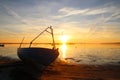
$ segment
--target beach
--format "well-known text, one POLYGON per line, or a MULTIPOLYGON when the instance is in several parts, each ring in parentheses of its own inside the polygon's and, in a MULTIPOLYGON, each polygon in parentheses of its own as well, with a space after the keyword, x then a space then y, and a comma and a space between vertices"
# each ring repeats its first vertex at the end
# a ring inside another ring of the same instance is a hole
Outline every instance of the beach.
POLYGON ((63 63, 65 64, 61 63, 57 63, 56 65, 50 66, 47 68, 46 69, 43 74, 41 78, 43 80, 53 80, 51 79, 58 80, 120 80, 120 75, 119 77, 120 73, 120 66, 116 65, 87 65, 83 64, 77 65, 70 65, 63 63))
POLYGON ((13 59, 6 57, 0 57, 0 80, 120 80, 120 66, 119 64, 117 65, 103 64, 105 65, 96 65, 80 64, 71 64, 61 61, 58 60, 53 63, 45 68, 44 70, 39 71, 35 71, 33 67, 32 69, 25 65, 22 61, 13 59))

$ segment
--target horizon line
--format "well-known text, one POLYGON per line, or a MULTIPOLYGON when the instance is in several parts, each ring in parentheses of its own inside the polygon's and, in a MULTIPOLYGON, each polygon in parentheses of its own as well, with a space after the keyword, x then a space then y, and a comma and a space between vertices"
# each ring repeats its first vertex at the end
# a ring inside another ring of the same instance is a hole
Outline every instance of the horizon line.
MULTIPOLYGON (((119 44, 120 44, 120 42, 106 42, 96 43, 90 42, 92 43, 89 42, 87 43, 83 42, 85 43, 81 42, 77 43, 79 42, 75 43, 77 42, 73 42, 63 43, 58 42, 54 44, 119 44)), ((0 42, 0 44, 22 44, 16 42, 17 43, 7 42, 0 42)), ((31 43, 34 44, 52 44, 54 43, 31 43)), ((29 43, 26 42, 26 43, 21 43, 23 44, 31 44, 29 43)))

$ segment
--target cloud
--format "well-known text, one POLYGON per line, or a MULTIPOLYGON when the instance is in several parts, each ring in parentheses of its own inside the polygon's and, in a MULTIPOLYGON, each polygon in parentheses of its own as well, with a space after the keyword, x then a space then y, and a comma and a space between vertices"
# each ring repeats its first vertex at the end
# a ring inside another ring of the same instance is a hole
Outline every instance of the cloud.
MULTIPOLYGON (((104 0, 102 5, 101 3, 95 4, 99 1, 93 0, 92 2, 90 1, 83 1, 63 0, 59 2, 55 0, 50 1, 52 2, 42 0, 38 1, 39 0, 31 1, 33 0, 27 1, 28 2, 21 0, 23 1, 12 1, 14 2, 8 1, 9 2, 0 3, 1 15, 2 18, 0 20, 2 21, 0 24, 0 25, 4 24, 2 25, 4 26, 0 28, 5 30, 1 32, 0 33, 7 33, 13 34, 13 33, 17 35, 24 33, 23 35, 29 34, 27 35, 30 36, 35 35, 38 33, 45 27, 50 25, 54 25, 52 26, 57 29, 58 30, 55 30, 58 34, 62 32, 63 31, 70 35, 75 34, 80 34, 81 38, 94 36, 98 37, 101 35, 106 35, 105 37, 110 34, 111 36, 112 34, 116 35, 118 31, 119 27, 114 29, 114 34, 111 27, 108 31, 107 29, 109 28, 105 28, 111 26, 111 24, 118 24, 118 22, 120 18, 120 13, 119 6, 104 3, 104 0), (5 13, 6 11, 7 13, 7 14, 5 13), (4 20, 2 19, 3 17, 4 19, 4 20), (8 31, 5 32, 5 31, 6 30, 8 31), (71 3, 74 2, 73 4, 71 3)), ((112 25, 115 26, 120 26, 118 25, 112 25)), ((107 3, 109 3, 108 0, 107 3)))
POLYGON ((90 9, 84 14, 82 15, 95 15, 105 13, 107 12, 107 9, 105 8, 101 9, 90 9))
POLYGON ((59 10, 59 12, 66 13, 66 17, 67 16, 73 15, 82 14, 88 11, 90 9, 79 10, 81 9, 68 8, 63 8, 59 10))
POLYGON ((9 14, 15 18, 16 19, 23 24, 28 25, 30 24, 17 13, 9 7, 5 5, 2 5, 8 13, 9 14))
POLYGON ((106 30, 105 29, 105 28, 110 26, 111 24, 115 23, 113 22, 110 23, 111 20, 115 20, 120 19, 120 11, 118 6, 113 5, 109 4, 104 4, 106 5, 92 8, 78 9, 79 8, 75 9, 77 8, 66 7, 59 9, 58 12, 59 14, 56 16, 54 16, 54 19, 61 19, 70 18, 71 21, 74 21, 79 17, 79 18, 83 17, 85 19, 81 21, 80 19, 78 22, 80 24, 75 25, 74 23, 74 25, 79 27, 79 29, 84 26, 85 27, 88 29, 86 33, 85 31, 86 35, 86 37, 89 37, 95 35, 96 37, 99 33, 99 36, 101 33, 101 36, 104 36, 105 33, 107 37, 108 34, 114 35, 112 34, 117 35, 116 33, 118 32, 117 28, 115 29, 114 30, 115 33, 111 32, 113 31, 109 32, 106 30), (71 20, 71 16, 77 18, 75 19, 73 19, 71 20), (88 17, 91 17, 91 19, 86 18, 88 17), (110 25, 106 25, 109 24, 110 24, 110 25), (87 25, 84 25, 85 24, 87 25), (83 26, 80 26, 81 25, 83 26))
POLYGON ((118 12, 115 12, 113 13, 109 16, 104 19, 104 23, 105 22, 112 20, 120 19, 120 11, 118 9, 118 12))
POLYGON ((54 19, 58 19, 67 17, 72 16, 85 16, 83 17, 90 16, 95 16, 103 14, 108 14, 109 15, 110 13, 110 16, 114 16, 115 15, 114 19, 115 18, 119 18, 120 11, 118 6, 113 5, 109 4, 109 6, 107 3, 106 5, 97 7, 91 8, 80 9, 71 7, 64 7, 58 10, 58 15, 57 16, 53 16, 54 19))
POLYGON ((107 9, 106 8, 100 9, 81 9, 67 8, 63 8, 59 10, 59 12, 66 13, 66 16, 75 15, 79 14, 84 15, 95 15, 107 12, 107 9))
MULTIPOLYGON (((76 34, 78 30, 78 34, 79 33, 82 34, 86 35, 85 34, 87 35, 85 37, 87 38, 92 36, 100 37, 101 34, 101 37, 107 37, 111 35, 116 35, 118 31, 119 30, 116 30, 120 28, 115 28, 114 31, 115 33, 112 32, 112 28, 111 31, 106 30, 105 31, 106 27, 111 27, 109 26, 114 23, 111 23, 108 21, 118 19, 120 18, 120 12, 115 10, 118 8, 114 7, 110 7, 110 9, 107 8, 107 7, 105 8, 95 8, 91 10, 89 9, 83 9, 87 11, 84 12, 84 10, 82 14, 82 10, 80 13, 79 10, 76 10, 72 8, 66 9, 68 8, 63 8, 59 10, 62 14, 60 17, 56 17, 60 19, 60 18, 64 18, 65 17, 69 18, 69 16, 76 16, 74 15, 80 16, 84 16, 82 15, 86 16, 90 16, 93 15, 102 14, 97 17, 91 20, 86 19, 83 21, 84 20, 80 21, 80 20, 77 22, 73 20, 67 24, 65 24, 66 22, 63 23, 66 25, 60 25, 63 26, 65 28, 66 26, 73 27, 78 27, 77 31, 76 29, 76 34), (76 13, 72 14, 74 13, 70 13, 69 15, 67 14, 71 11, 69 10, 76 12, 76 13), (81 28, 85 29, 85 31, 83 30, 81 30, 81 28), (82 31, 82 33, 79 32, 79 31, 82 31), (90 12, 94 11, 93 12, 93 13, 90 12), (74 21, 74 23, 71 22, 74 21), (109 25, 106 24, 111 24, 109 25), (101 10, 103 9, 103 11, 101 10), (99 33, 99 36, 98 35, 99 33), (107 36, 104 36, 105 35, 107 36)), ((67 27, 66 30, 68 29, 67 27)))
POLYGON ((61 14, 57 16, 54 16, 54 18, 62 18, 75 15, 82 14, 83 14, 89 10, 89 9, 80 10, 80 9, 71 8, 63 7, 65 8, 61 8, 58 12, 61 14))

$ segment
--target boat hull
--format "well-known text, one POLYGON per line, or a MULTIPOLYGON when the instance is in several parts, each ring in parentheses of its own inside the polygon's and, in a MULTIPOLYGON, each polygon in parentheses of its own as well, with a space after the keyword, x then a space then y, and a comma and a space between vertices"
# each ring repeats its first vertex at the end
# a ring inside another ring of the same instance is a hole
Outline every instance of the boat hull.
POLYGON ((0 47, 4 47, 4 44, 0 44, 0 47))
POLYGON ((27 62, 29 65, 29 63, 36 66, 40 65, 47 66, 53 62, 58 56, 59 54, 58 49, 54 49, 42 48, 18 48, 18 53, 17 53, 19 58, 25 62, 27 62))

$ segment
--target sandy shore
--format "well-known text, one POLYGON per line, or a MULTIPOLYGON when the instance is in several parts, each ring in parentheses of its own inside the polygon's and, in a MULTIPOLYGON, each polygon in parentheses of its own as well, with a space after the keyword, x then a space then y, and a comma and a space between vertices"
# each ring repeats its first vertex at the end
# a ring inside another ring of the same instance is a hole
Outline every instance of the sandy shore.
POLYGON ((79 65, 70 65, 63 63, 54 63, 56 64, 52 65, 47 68, 46 69, 43 73, 42 77, 40 78, 43 80, 53 80, 51 79, 58 80, 120 80, 120 65, 87 65, 83 64, 79 65))
POLYGON ((1 59, 0 57, 0 80, 120 80, 120 65, 87 65, 83 64, 75 65, 70 64, 59 61, 53 63, 49 66, 47 67, 42 71, 37 72, 30 68, 27 67, 29 66, 24 65, 22 61, 9 59, 9 58, 2 57, 1 59))

